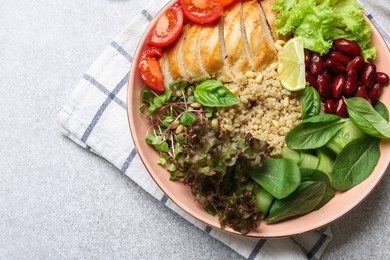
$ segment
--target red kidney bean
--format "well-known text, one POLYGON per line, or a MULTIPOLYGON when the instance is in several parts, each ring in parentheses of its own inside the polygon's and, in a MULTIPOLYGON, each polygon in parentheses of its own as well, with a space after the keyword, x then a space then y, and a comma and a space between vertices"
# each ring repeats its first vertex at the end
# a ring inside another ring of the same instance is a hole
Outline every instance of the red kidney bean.
POLYGON ((375 81, 377 83, 382 83, 380 84, 385 85, 389 83, 389 76, 385 73, 381 72, 377 72, 376 74, 375 81))
POLYGON ((334 114, 335 110, 335 107, 333 99, 329 99, 324 102, 325 112, 327 113, 334 114))
POLYGON ((345 55, 342 53, 338 51, 334 51, 330 52, 330 55, 329 55, 331 59, 335 60, 343 64, 343 65, 347 65, 353 58, 349 56, 345 55))
POLYGON ((363 68, 365 64, 364 58, 360 56, 357 56, 349 62, 346 68, 347 70, 349 69, 353 69, 357 72, 360 72, 363 68))
POLYGON ((374 86, 375 81, 376 71, 376 67, 374 64, 370 63, 369 63, 367 64, 366 64, 362 71, 360 79, 363 86, 364 86, 369 89, 374 86))
POLYGON ((322 58, 319 53, 313 53, 311 57, 310 72, 314 75, 312 76, 317 76, 323 72, 324 70, 323 62, 322 58))
POLYGON ((358 75, 356 71, 352 69, 348 69, 347 72, 346 81, 344 87, 344 93, 347 97, 351 96, 354 92, 357 86, 358 80, 358 75))
POLYGON ((356 91, 354 96, 356 97, 360 97, 365 99, 371 103, 371 100, 370 100, 368 95, 366 91, 366 88, 363 86, 359 86, 356 91))
POLYGON ((309 70, 305 72, 306 76, 306 80, 309 84, 311 86, 315 88, 317 88, 317 78, 313 76, 309 70))
POLYGON ((304 49, 305 65, 305 66, 307 70, 310 66, 311 61, 311 57, 310 53, 308 49, 304 49))
POLYGON ((379 98, 382 93, 382 88, 383 88, 381 84, 380 83, 376 83, 367 93, 368 97, 371 101, 372 105, 375 105, 379 98))
POLYGON ((347 108, 345 103, 343 99, 344 98, 342 98, 338 99, 335 103, 335 114, 341 117, 346 117, 347 115, 347 108))
POLYGON ((317 76, 317 90, 320 95, 321 96, 326 99, 329 99, 331 96, 331 89, 332 79, 330 75, 326 70, 325 72, 317 76))
POLYGON ((352 41, 345 39, 338 39, 334 41, 334 45, 335 49, 347 55, 352 56, 357 56, 361 54, 361 50, 360 46, 356 43, 352 41))
POLYGON ((343 75, 339 75, 341 76, 336 77, 333 82, 332 87, 332 98, 335 99, 339 99, 342 95, 344 90, 345 82, 346 84, 346 79, 343 75))
POLYGON ((325 64, 326 68, 332 72, 337 75, 343 74, 345 71, 345 67, 339 62, 335 60, 331 59, 327 59, 325 62, 325 64))

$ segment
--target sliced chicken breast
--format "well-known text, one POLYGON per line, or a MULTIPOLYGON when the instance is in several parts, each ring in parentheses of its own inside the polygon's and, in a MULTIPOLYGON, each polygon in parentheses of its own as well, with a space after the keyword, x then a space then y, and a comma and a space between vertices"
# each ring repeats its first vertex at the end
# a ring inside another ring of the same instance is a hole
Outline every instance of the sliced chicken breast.
POLYGON ((189 29, 185 38, 183 44, 181 52, 183 62, 183 66, 191 82, 201 81, 210 77, 209 73, 206 70, 203 65, 200 54, 200 49, 202 45, 199 44, 200 40, 200 34, 202 26, 197 24, 193 24, 189 29))
POLYGON ((263 69, 276 59, 277 54, 271 32, 269 29, 264 16, 261 11, 261 7, 257 1, 243 1, 242 22, 244 26, 244 33, 246 34, 244 38, 246 45, 249 50, 250 60, 253 70, 258 71, 263 69))
POLYGON ((245 72, 252 69, 250 63, 249 58, 245 50, 244 39, 243 39, 241 23, 242 3, 240 1, 226 9, 223 15, 223 32, 226 49, 226 54, 227 60, 230 66, 231 71, 234 77, 241 73, 245 72))

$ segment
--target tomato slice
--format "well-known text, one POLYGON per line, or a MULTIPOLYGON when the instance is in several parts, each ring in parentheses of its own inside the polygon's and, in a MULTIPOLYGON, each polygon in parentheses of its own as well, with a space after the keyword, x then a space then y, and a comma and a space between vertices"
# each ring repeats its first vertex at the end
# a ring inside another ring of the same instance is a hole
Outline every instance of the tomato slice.
POLYGON ((225 7, 229 5, 236 0, 213 0, 220 3, 221 3, 223 7, 225 7))
POLYGON ((216 1, 202 0, 180 0, 181 5, 182 3, 183 11, 184 15, 190 20, 194 22, 203 24, 206 23, 210 23, 214 21, 220 17, 223 9, 222 4, 216 1))
POLYGON ((165 89, 162 72, 158 60, 163 54, 161 47, 149 46, 142 54, 141 59, 139 65, 140 74, 146 85, 155 90, 163 92, 165 89))
POLYGON ((148 45, 153 46, 158 46, 162 47, 167 46, 174 42, 180 34, 181 30, 183 26, 183 13, 181 5, 178 3, 176 3, 160 17, 156 24, 152 30, 148 39, 148 45))

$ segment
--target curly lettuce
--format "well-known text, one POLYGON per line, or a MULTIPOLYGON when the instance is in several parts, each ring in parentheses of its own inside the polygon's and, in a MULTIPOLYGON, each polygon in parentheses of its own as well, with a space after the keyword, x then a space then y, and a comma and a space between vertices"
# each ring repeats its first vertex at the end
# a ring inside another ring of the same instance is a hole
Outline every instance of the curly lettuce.
POLYGON ((369 25, 365 20, 363 13, 364 9, 356 0, 327 0, 323 1, 315 0, 276 0, 273 9, 279 12, 275 22, 278 33, 284 35, 292 33, 296 36, 303 36, 305 48, 323 54, 327 53, 331 49, 333 40, 340 38, 345 38, 356 42, 361 46, 363 59, 367 60, 376 59, 376 50, 371 43, 371 29, 369 25))

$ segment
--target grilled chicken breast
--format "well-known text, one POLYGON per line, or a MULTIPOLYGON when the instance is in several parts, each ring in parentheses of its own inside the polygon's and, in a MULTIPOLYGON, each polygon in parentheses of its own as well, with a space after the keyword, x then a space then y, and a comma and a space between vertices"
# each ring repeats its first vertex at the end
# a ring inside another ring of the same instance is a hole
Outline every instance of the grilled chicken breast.
POLYGON ((160 62, 166 86, 172 81, 179 77, 186 81, 195 82, 210 78, 215 78, 223 82, 231 82, 238 74, 250 71, 260 71, 270 64, 276 59, 277 53, 274 47, 274 38, 267 21, 268 17, 275 19, 270 6, 274 0, 257 2, 256 0, 244 0, 237 2, 226 9, 218 22, 206 25, 201 25, 193 23, 189 23, 184 26, 180 36, 176 42, 165 50, 160 62), (263 10, 263 2, 268 9, 263 10), (267 15, 268 11, 272 13, 267 15))

